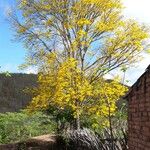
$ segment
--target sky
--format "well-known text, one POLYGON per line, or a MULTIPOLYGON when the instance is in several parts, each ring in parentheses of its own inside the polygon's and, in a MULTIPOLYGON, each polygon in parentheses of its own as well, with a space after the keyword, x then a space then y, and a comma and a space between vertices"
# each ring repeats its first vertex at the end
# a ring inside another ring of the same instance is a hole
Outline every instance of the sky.
POLYGON ((14 38, 14 34, 13 30, 10 25, 8 21, 7 20, 7 13, 11 8, 11 7, 15 6, 15 4, 16 0, 0 0, 0 72, 3 72, 7 71, 11 72, 15 72, 20 73, 18 72, 30 73, 34 73, 35 71, 34 69, 30 68, 27 69, 23 71, 19 70, 18 71, 18 66, 24 62, 26 50, 24 48, 22 43, 16 42, 15 42, 14 38))
MULTIPOLYGON (((143 23, 149 26, 150 26, 150 7, 149 9, 150 4, 150 0, 123 0, 123 2, 125 6, 124 15, 128 18, 132 18, 136 20, 141 23, 143 23)), ((150 54, 144 54, 143 56, 143 60, 136 64, 135 65, 135 66, 129 69, 126 74, 126 79, 129 81, 128 84, 131 85, 143 74, 150 63, 150 54)))
MULTIPOLYGON (((0 0, 0 64, 1 68, 0 69, 0 73, 1 71, 18 72, 33 73, 36 71, 32 68, 30 68, 23 71, 18 70, 18 66, 24 62, 25 55, 26 51, 22 43, 20 43, 13 41, 14 35, 14 33, 11 28, 9 24, 6 20, 7 16, 7 11, 12 7, 10 6, 14 6, 16 0, 0 0)), ((144 23, 148 25, 150 25, 150 11, 149 7, 150 5, 150 1, 148 0, 123 0, 123 1, 125 8, 123 14, 128 18, 132 18, 138 21, 139 22, 144 23)), ((129 82, 128 84, 132 85, 145 70, 150 63, 150 56, 144 54, 144 59, 133 67, 134 68, 129 69, 126 74, 126 78, 129 82)))

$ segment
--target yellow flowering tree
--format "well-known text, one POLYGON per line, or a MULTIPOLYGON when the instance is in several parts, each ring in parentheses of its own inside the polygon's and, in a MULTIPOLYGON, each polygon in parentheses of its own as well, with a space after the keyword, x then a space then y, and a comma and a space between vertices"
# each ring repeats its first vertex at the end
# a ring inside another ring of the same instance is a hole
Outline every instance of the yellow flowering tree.
POLYGON ((18 0, 18 8, 21 12, 22 16, 22 19, 17 18, 16 15, 12 15, 11 19, 13 26, 16 31, 16 39, 23 41, 26 48, 29 49, 26 60, 27 60, 25 66, 32 65, 39 65, 43 61, 43 57, 49 53, 54 52, 57 56, 57 58, 60 63, 66 61, 69 57, 73 58, 77 60, 79 69, 85 72, 88 78, 92 82, 96 80, 100 77, 116 68, 129 65, 138 61, 140 52, 146 49, 146 42, 149 37, 148 31, 146 27, 137 23, 136 21, 124 19, 122 12, 123 8, 122 1, 120 0, 18 0))
POLYGON ((29 50, 27 54, 27 61, 23 67, 30 65, 37 65, 39 68, 39 87, 33 91, 35 95, 29 108, 35 109, 40 108, 45 109, 49 106, 53 105, 61 109, 65 109, 65 107, 70 107, 74 112, 74 117, 77 118, 77 126, 80 127, 79 119, 81 114, 86 110, 93 112, 97 109, 97 115, 102 115, 104 116, 111 115, 115 110, 114 102, 118 99, 118 97, 124 93, 124 88, 122 88, 118 85, 113 83, 108 84, 102 80, 104 75, 117 68, 122 67, 128 67, 129 65, 138 61, 140 57, 140 53, 144 51, 147 47, 147 41, 149 37, 148 29, 143 25, 138 24, 135 20, 125 20, 122 13, 123 7, 121 0, 18 0, 18 9, 21 11, 22 19, 17 18, 16 15, 12 14, 11 19, 14 28, 16 32, 16 39, 23 41, 25 47, 29 50))
POLYGON ((28 108, 30 110, 43 109, 47 109, 51 106, 53 106, 59 109, 71 108, 74 118, 76 118, 77 122, 76 121, 77 128, 80 128, 80 114, 81 116, 83 109, 85 101, 86 103, 86 98, 92 96, 92 86, 83 74, 77 67, 77 62, 74 58, 70 58, 59 66, 57 67, 55 66, 56 62, 56 56, 55 54, 51 54, 51 55, 46 57, 44 67, 42 67, 42 71, 39 75, 38 77, 39 87, 34 89, 32 92, 36 95, 33 99, 32 102, 28 108))
POLYGON ((93 93, 93 97, 91 101, 91 105, 88 105, 87 109, 89 110, 85 112, 87 112, 91 115, 92 115, 94 122, 93 120, 93 125, 92 125, 96 130, 100 128, 108 127, 110 132, 111 138, 111 139, 115 138, 113 136, 113 125, 112 121, 115 114, 118 110, 116 109, 118 109, 116 105, 117 101, 127 92, 128 88, 120 83, 120 79, 117 77, 116 76, 113 80, 109 80, 99 79, 97 83, 95 83, 93 93))
POLYGON ((72 110, 74 118, 76 119, 76 125, 79 130, 80 126, 80 116, 87 113, 90 114, 95 114, 99 117, 105 117, 109 119, 116 110, 116 101, 125 93, 126 89, 123 85, 121 85, 118 81, 114 80, 109 83, 103 79, 99 79, 96 83, 90 83, 88 79, 84 73, 77 67, 77 61, 73 58, 69 58, 68 60, 57 66, 56 58, 56 54, 51 54, 45 58, 45 62, 43 67, 41 68, 41 72, 38 77, 39 86, 32 91, 35 95, 32 101, 28 108, 31 111, 39 109, 47 109, 50 107, 54 107, 58 109, 58 110, 62 110, 68 108, 72 110))

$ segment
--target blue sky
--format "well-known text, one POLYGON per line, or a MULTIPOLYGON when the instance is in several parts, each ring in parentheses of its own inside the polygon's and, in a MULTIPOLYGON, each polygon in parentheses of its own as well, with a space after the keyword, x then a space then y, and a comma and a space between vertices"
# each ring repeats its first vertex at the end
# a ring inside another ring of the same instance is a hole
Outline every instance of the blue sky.
MULTIPOLYGON (((25 49, 23 47, 22 43, 12 42, 13 36, 14 34, 11 29, 10 26, 6 20, 7 15, 6 14, 9 9, 14 5, 16 0, 0 0, 0 67, 1 65, 0 71, 19 72, 20 72, 17 68, 17 66, 24 62, 25 53, 25 49)), ((148 0, 123 0, 123 2, 125 6, 124 14, 126 17, 133 18, 139 21, 139 22, 143 22, 149 25, 150 25, 150 11, 149 7, 150 5, 150 1, 148 0)), ((126 79, 130 81, 131 84, 135 82, 139 76, 143 73, 146 67, 150 64, 150 60, 148 55, 144 55, 144 57, 143 61, 139 62, 134 68, 132 68, 127 72, 126 79)), ((32 68, 28 68, 30 69, 23 71, 29 73, 31 72, 34 72, 34 69, 32 68)))
POLYGON ((12 29, 11 29, 9 24, 6 20, 7 16, 7 11, 9 11, 11 5, 12 6, 13 6, 15 2, 15 0, 0 0, 0 61, 1 71, 7 71, 7 70, 11 72, 18 72, 17 67, 19 64, 23 63, 25 54, 25 50, 22 45, 22 43, 19 43, 12 41, 14 33, 13 33, 12 29))

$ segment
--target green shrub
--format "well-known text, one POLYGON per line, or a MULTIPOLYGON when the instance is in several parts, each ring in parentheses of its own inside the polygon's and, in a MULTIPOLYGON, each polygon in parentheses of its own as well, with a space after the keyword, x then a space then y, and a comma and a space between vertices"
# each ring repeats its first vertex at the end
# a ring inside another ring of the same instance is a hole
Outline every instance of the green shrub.
POLYGON ((29 115, 23 111, 22 112, 16 113, 10 113, 0 114, 0 143, 10 143, 12 142, 25 140, 31 137, 40 135, 45 134, 47 134, 55 132, 56 125, 51 116, 49 116, 41 112, 37 112, 31 115, 29 115))
MULTIPOLYGON (((127 131, 127 104, 125 103, 121 103, 116 111, 111 118, 111 123, 113 131, 114 136, 118 138, 118 137, 121 138, 124 136, 122 131, 123 130, 127 131)), ((81 125, 86 128, 88 128, 94 131, 101 136, 104 138, 106 138, 105 136, 103 137, 103 136, 106 132, 110 132, 109 123, 105 125, 105 121, 109 121, 108 118, 104 117, 103 118, 101 117, 96 117, 98 116, 93 114, 88 116, 84 115, 86 116, 82 116, 81 121, 81 125)))

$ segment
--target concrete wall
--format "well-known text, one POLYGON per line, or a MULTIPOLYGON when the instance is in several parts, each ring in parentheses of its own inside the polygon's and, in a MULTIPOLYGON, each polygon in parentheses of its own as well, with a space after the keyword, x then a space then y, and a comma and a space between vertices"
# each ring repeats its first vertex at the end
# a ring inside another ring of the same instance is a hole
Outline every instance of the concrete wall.
POLYGON ((150 71, 148 68, 147 70, 132 87, 127 97, 128 99, 128 140, 129 150, 150 150, 150 71))
POLYGON ((3 75, 5 74, 0 74, 0 112, 11 112, 18 111, 22 108, 25 108, 27 104, 31 101, 31 95, 26 94, 22 91, 27 87, 32 87, 37 85, 36 80, 37 82, 37 75, 31 74, 11 74, 11 77, 7 76, 3 75))

